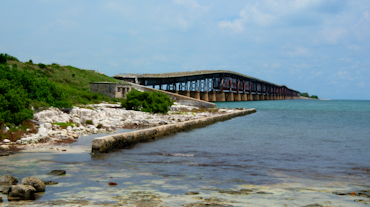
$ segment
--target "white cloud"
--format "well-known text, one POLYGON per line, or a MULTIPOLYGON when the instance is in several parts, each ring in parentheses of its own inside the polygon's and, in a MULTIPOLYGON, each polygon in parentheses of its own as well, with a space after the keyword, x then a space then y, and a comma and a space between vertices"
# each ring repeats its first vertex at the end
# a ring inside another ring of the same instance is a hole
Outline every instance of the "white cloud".
POLYGON ((267 13, 261 11, 258 7, 258 5, 254 5, 256 6, 248 6, 244 9, 239 12, 239 17, 234 19, 235 20, 225 20, 218 22, 218 26, 222 28, 229 28, 235 32, 239 33, 240 32, 244 31, 244 25, 248 22, 254 23, 261 26, 269 26, 276 18, 274 15, 267 13))
POLYGON ((229 28, 235 32, 237 32, 238 33, 243 31, 244 29, 244 22, 248 21, 247 20, 247 17, 243 17, 236 19, 232 21, 228 21, 224 20, 225 21, 220 21, 218 24, 219 27, 224 28, 229 28))

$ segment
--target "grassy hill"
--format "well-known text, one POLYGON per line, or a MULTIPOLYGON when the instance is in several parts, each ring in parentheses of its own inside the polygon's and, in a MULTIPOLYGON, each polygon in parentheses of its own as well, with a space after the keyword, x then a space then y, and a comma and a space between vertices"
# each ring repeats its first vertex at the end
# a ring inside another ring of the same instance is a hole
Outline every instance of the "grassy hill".
POLYGON ((64 66, 54 63, 50 65, 46 65, 41 63, 35 65, 31 60, 28 62, 20 62, 17 58, 1 53, 0 56, 0 141, 6 138, 15 141, 20 138, 22 134, 31 132, 36 129, 33 122, 29 121, 33 117, 34 109, 43 108, 51 106, 62 108, 63 107, 71 107, 74 105, 79 105, 93 103, 99 103, 103 101, 110 102, 116 102, 120 100, 96 93, 90 93, 90 82, 119 82, 119 81, 105 75, 97 73, 95 71, 79 69, 71 66, 64 66), (27 128, 32 130, 27 132, 27 128), (11 129, 6 130, 7 126, 11 129))
MULTIPOLYGON (((83 104, 96 103, 104 101, 110 102, 119 100, 110 98, 107 96, 90 92, 90 82, 98 82, 103 81, 114 82, 118 82, 118 80, 96 72, 91 70, 87 70, 81 69, 71 66, 64 66, 54 63, 50 65, 46 65, 41 63, 37 64, 30 62, 21 62, 13 60, 8 60, 7 62, 11 68, 17 68, 21 71, 27 71, 33 73, 42 78, 46 78, 62 88, 73 105, 83 104)), ((34 107, 39 107, 45 105, 44 103, 38 103, 33 103, 34 107)))

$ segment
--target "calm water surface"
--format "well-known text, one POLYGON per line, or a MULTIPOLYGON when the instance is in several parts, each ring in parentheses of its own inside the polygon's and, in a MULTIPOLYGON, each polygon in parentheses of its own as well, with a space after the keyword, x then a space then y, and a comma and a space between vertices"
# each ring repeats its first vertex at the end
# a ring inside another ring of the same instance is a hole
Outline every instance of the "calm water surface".
MULTIPOLYGON (((80 138, 78 143, 59 147, 68 150, 64 152, 49 149, 38 152, 22 153, 0 158, 0 175, 10 174, 20 179, 27 176, 35 176, 44 180, 59 181, 58 185, 48 186, 45 194, 38 197, 37 202, 59 199, 83 198, 96 202, 111 201, 110 197, 136 191, 148 191, 180 197, 169 201, 170 206, 180 206, 187 202, 181 196, 190 191, 197 191, 206 196, 222 196, 208 189, 239 189, 252 187, 273 192, 272 196, 252 197, 255 201, 248 204, 239 203, 235 206, 280 206, 284 205, 293 206, 306 205, 317 202, 331 201, 331 204, 358 206, 366 204, 353 203, 353 198, 341 197, 331 193, 335 190, 343 190, 370 189, 370 101, 348 101, 332 100, 328 101, 306 100, 285 100, 279 101, 232 102, 217 103, 218 107, 237 108, 235 107, 257 108, 257 113, 214 124, 209 126, 171 135, 153 142, 138 144, 134 148, 122 150, 107 154, 95 156, 89 154, 92 138, 103 135, 94 135, 80 138), (53 177, 44 174, 54 169, 65 169, 68 175, 60 177, 53 177), (107 182, 115 182, 119 185, 114 188, 108 186, 107 182), (310 187, 310 191, 301 191, 310 187)), ((240 197, 233 197, 234 201, 240 197)))

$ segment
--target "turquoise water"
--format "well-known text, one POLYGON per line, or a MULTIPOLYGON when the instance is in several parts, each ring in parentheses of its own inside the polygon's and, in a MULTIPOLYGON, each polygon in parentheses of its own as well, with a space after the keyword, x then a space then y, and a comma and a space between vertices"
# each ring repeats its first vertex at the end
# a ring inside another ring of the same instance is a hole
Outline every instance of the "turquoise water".
POLYGON ((326 101, 308 100, 283 100, 277 101, 232 102, 217 103, 218 107, 237 108, 235 107, 257 108, 257 113, 213 124, 209 126, 171 135, 153 142, 139 144, 132 148, 96 156, 89 155, 91 139, 99 135, 93 135, 81 138, 79 142, 70 146, 60 146, 67 149, 67 152, 51 150, 28 153, 20 153, 12 156, 0 158, 0 174, 10 174, 17 177, 35 176, 45 180, 53 180, 61 183, 54 186, 48 186, 46 193, 38 197, 37 202, 43 202, 62 198, 67 199, 83 198, 96 203, 103 202, 116 202, 112 197, 116 195, 122 196, 134 191, 148 191, 169 196, 165 203, 170 206, 180 206, 191 201, 184 199, 184 192, 197 191, 203 197, 215 196, 240 201, 236 206, 268 206, 299 206, 330 201, 333 206, 360 206, 366 204, 354 203, 355 198, 333 195, 333 191, 345 191, 370 190, 370 101, 362 101, 330 100, 326 101), (215 192, 209 189, 243 189, 245 188, 269 191, 272 195, 255 195, 247 197, 228 196, 215 192), (44 174, 54 169, 67 169, 67 176, 53 177, 44 174), (107 182, 115 182, 119 185, 113 188, 108 186, 107 182))

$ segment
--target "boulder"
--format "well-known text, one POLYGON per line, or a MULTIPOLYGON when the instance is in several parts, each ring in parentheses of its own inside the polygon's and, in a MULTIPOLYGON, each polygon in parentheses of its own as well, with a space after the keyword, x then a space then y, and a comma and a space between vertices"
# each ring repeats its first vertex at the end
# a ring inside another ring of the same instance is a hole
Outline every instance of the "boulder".
POLYGON ((52 124, 50 123, 45 123, 44 126, 44 128, 48 129, 52 129, 52 124))
POLYGON ((29 185, 12 185, 9 190, 8 199, 8 201, 23 200, 33 200, 35 199, 35 195, 34 194, 36 191, 37 190, 33 187, 29 185))
POLYGON ((9 143, 12 142, 8 139, 5 139, 4 138, 3 143, 9 143))
POLYGON ((5 175, 1 177, 0 178, 0 183, 4 183, 12 185, 16 185, 18 182, 18 180, 16 178, 9 175, 5 175))
POLYGON ((45 183, 41 180, 37 178, 31 177, 25 177, 27 178, 23 178, 21 182, 22 185, 28 185, 33 186, 36 190, 36 192, 44 192, 45 190, 45 183))
POLYGON ((8 145, 0 145, 0 150, 9 150, 10 149, 8 145))

